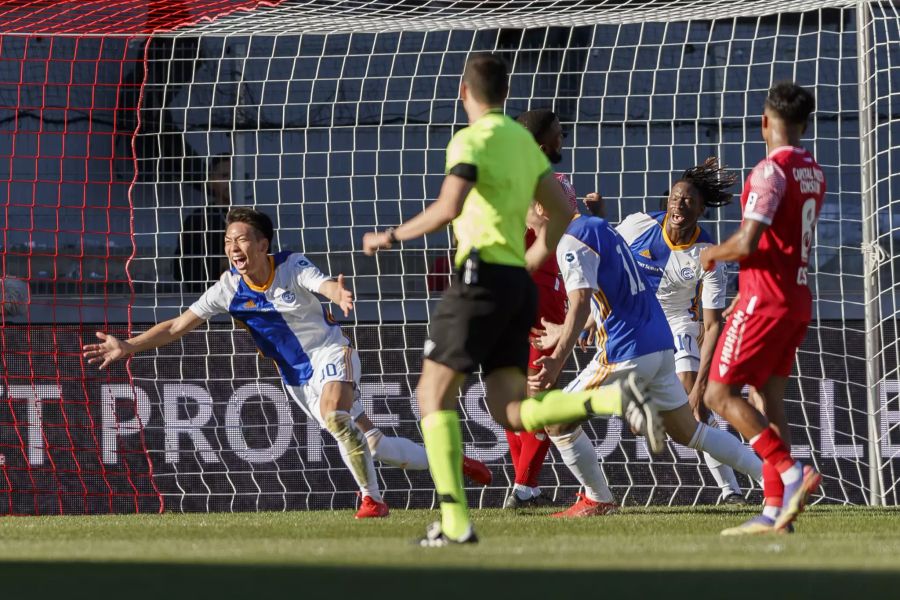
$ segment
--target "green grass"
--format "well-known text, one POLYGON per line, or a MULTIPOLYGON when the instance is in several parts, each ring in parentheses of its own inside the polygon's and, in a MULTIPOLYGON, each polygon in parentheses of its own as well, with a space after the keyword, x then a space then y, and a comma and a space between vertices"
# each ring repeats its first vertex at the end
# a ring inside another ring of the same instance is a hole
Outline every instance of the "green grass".
POLYGON ((492 509, 474 512, 481 545, 422 551, 409 543, 437 513, 426 511, 395 511, 388 520, 355 522, 350 512, 294 512, 290 513, 0 518, 0 592, 3 598, 49 597, 210 598, 286 595, 291 598, 452 597, 466 600, 470 597, 517 597, 642 597, 654 593, 664 598, 851 598, 900 596, 900 511, 814 507, 800 519, 797 534, 722 539, 717 532, 748 517, 751 512, 722 508, 694 509, 667 508, 629 509, 625 514, 584 520, 556 520, 539 511, 523 516, 492 509))

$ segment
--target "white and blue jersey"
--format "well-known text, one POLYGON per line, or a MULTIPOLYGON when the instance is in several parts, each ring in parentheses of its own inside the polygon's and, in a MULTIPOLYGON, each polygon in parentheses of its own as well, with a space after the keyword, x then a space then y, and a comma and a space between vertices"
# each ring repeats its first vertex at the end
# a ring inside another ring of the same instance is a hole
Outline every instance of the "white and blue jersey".
POLYGON ((695 343, 700 333, 700 308, 717 309, 725 308, 726 281, 725 266, 720 260, 713 271, 704 271, 700 265, 699 256, 701 250, 714 244, 708 233, 698 226, 689 242, 682 245, 673 244, 666 233, 665 227, 666 212, 638 213, 630 215, 620 223, 616 229, 630 247, 647 280, 657 297, 676 340, 681 336, 690 336, 695 343))
POLYGON ((593 292, 591 306, 592 314, 597 325, 598 361, 606 363, 617 363, 641 356, 674 348, 666 319, 653 290, 644 277, 628 245, 606 220, 595 217, 579 216, 571 222, 557 247, 557 258, 567 291, 590 288, 593 292))
POLYGON ((345 347, 350 344, 338 325, 315 295, 322 284, 330 279, 300 253, 281 252, 269 257, 272 269, 269 281, 262 288, 248 284, 234 268, 228 271, 191 306, 190 310, 204 320, 219 314, 228 314, 245 326, 262 355, 275 360, 285 384, 296 387, 308 384, 317 366, 311 356, 328 347, 345 347))

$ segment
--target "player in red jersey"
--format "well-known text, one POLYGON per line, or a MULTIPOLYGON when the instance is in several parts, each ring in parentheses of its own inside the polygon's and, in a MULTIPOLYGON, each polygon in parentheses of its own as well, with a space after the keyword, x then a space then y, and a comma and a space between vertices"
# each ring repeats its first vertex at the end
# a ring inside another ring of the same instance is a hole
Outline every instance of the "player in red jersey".
POLYGON ((777 83, 769 90, 762 119, 762 133, 769 154, 751 171, 741 198, 743 217, 741 228, 724 243, 704 249, 699 258, 704 269, 712 269, 717 261, 740 261, 739 295, 716 349, 704 401, 746 437, 764 462, 763 471, 765 504, 763 514, 721 533, 731 535, 792 530, 792 524, 822 480, 814 469, 804 466, 790 456, 790 436, 784 409, 784 393, 797 350, 803 340, 812 315, 812 296, 807 284, 808 263, 816 223, 823 201, 825 186, 823 173, 810 153, 799 145, 809 116, 816 106, 813 94, 792 82, 777 83), (768 418, 740 396, 745 383, 760 391, 768 418))
MULTIPOLYGON (((514 487, 503 506, 514 509, 548 504, 538 485, 539 474, 552 441, 546 432, 518 432, 506 431, 515 474, 514 487)), ((538 291, 538 311, 534 327, 542 329, 541 319, 560 324, 565 318, 567 297, 555 255, 551 253, 542 265, 531 274, 538 291)), ((547 109, 537 109, 524 112, 517 119, 533 136, 551 163, 555 164, 561 161, 563 137, 561 125, 555 113, 547 109)), ((525 241, 528 248, 533 244, 546 219, 536 202, 528 213, 525 241)), ((573 210, 576 210, 577 201, 574 188, 565 175, 556 172, 556 177, 563 189, 573 210)), ((535 363, 540 357, 552 354, 552 349, 541 351, 530 346, 528 376, 536 374, 541 370, 535 363)), ((532 394, 538 390, 528 390, 532 394)))

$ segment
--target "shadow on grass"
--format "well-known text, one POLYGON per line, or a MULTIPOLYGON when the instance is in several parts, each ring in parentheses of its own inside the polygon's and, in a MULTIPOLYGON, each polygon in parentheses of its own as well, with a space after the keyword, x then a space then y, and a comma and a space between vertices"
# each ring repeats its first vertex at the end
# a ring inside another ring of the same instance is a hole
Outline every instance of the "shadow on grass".
POLYGON ((294 599, 388 598, 395 600, 410 598, 469 600, 473 598, 538 598, 545 600, 557 598, 641 598, 656 597, 666 600, 682 598, 772 599, 779 598, 890 598, 900 589, 900 572, 796 570, 774 571, 732 570, 728 571, 580 570, 498 570, 424 567, 420 569, 286 565, 282 566, 200 565, 151 563, 35 562, 0 562, 0 578, 3 599, 58 598, 65 600, 115 598, 169 600, 177 598, 270 600, 269 593, 294 599))

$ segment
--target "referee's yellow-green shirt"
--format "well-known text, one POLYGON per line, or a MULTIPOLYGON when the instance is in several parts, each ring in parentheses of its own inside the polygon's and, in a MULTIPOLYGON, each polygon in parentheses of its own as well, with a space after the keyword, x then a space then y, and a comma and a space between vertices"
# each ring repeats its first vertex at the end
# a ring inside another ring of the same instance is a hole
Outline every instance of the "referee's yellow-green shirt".
POLYGON ((480 260, 488 263, 525 267, 525 219, 539 180, 550 171, 550 163, 528 130, 498 110, 486 113, 474 123, 456 133, 448 145, 446 155, 446 174, 460 165, 469 165, 475 168, 475 184, 465 200, 462 212, 452 223, 457 242, 456 266, 461 267, 473 247, 478 248, 480 260))

